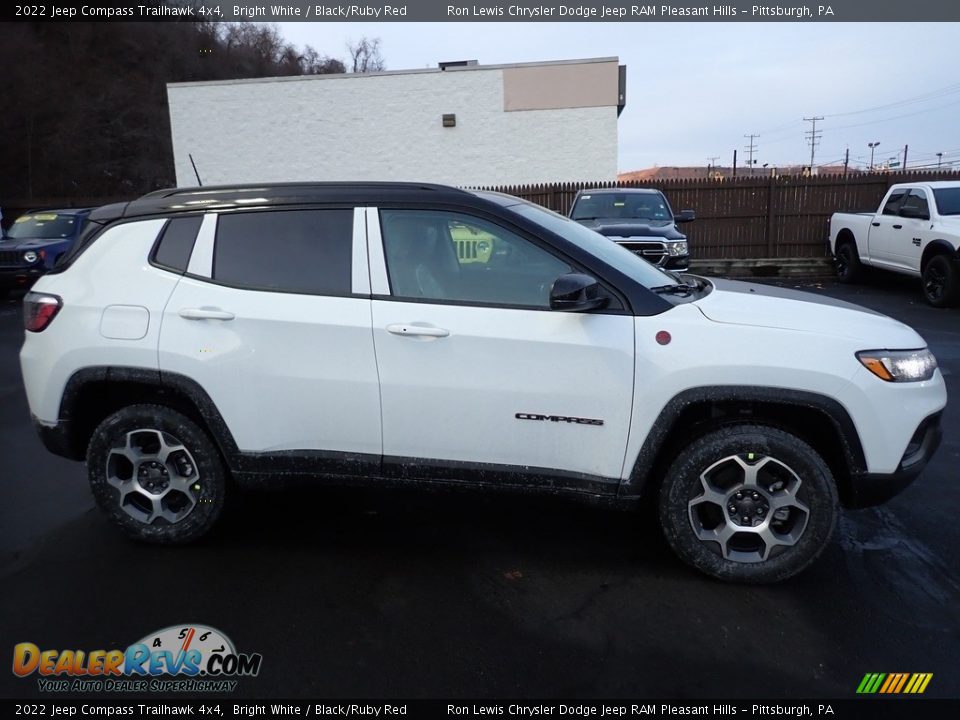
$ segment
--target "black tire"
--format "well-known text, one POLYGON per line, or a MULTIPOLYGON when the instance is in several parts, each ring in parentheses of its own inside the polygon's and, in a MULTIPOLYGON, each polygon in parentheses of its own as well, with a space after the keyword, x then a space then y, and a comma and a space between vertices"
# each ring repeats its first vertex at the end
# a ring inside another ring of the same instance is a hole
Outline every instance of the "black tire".
POLYGON ((169 408, 155 405, 133 405, 120 410, 104 420, 94 432, 87 450, 87 466, 92 492, 101 511, 128 536, 138 541, 168 545, 188 543, 198 539, 210 530, 220 516, 224 505, 228 476, 218 451, 205 432, 186 416, 169 408), (128 440, 140 448, 136 465, 122 451, 128 440), (157 492, 148 491, 145 486, 156 481, 157 492), (173 518, 154 516, 159 509, 173 518), (159 498, 160 508, 155 502, 159 498))
POLYGON ((660 520, 666 539, 680 558, 702 572, 724 581, 760 584, 778 582, 801 572, 815 560, 828 544, 836 523, 839 503, 834 478, 820 455, 804 441, 785 431, 761 425, 736 425, 714 431, 694 441, 684 449, 670 468, 661 488, 659 503, 660 520), (740 458, 744 465, 757 468, 758 481, 773 486, 760 494, 760 501, 743 510, 743 520, 760 523, 755 530, 745 530, 729 511, 737 503, 753 503, 750 498, 734 500, 739 485, 735 480, 738 472, 745 479, 746 473, 732 456, 740 458), (716 496, 725 498, 722 507, 707 500, 701 475, 708 476, 712 488, 715 481, 716 476, 733 482, 716 496), (711 533, 708 520, 719 518, 718 531, 728 528, 733 534, 722 550, 719 542, 702 539, 697 533, 711 533), (786 509, 786 519, 778 519, 777 503, 783 503, 785 498, 800 505, 786 509), (760 530, 779 542, 787 538, 794 540, 794 544, 765 546, 760 530), (759 516, 764 502, 766 506, 766 522, 752 519, 754 510, 759 516), (776 488, 776 482, 785 482, 783 491, 776 488), (695 530, 695 521, 702 529, 695 530))
POLYGON ((960 280, 956 265, 947 255, 939 254, 929 259, 923 269, 922 276, 922 286, 925 299, 932 307, 943 308, 955 306, 960 298, 960 280))
POLYGON ((858 251, 854 241, 850 240, 845 240, 840 242, 836 250, 835 259, 838 277, 839 281, 843 283, 855 283, 861 280, 864 274, 864 267, 860 261, 858 251))

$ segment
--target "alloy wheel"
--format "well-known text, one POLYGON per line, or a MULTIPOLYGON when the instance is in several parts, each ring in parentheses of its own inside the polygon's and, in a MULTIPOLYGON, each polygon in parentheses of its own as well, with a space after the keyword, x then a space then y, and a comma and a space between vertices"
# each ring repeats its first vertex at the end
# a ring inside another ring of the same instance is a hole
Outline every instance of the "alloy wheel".
POLYGON ((172 524, 182 521, 196 507, 201 489, 201 480, 196 463, 187 448, 176 438, 168 433, 153 429, 139 429, 124 434, 122 442, 109 449, 106 464, 106 482, 119 491, 118 503, 122 510, 136 520, 149 525, 159 520, 172 524))
POLYGON ((744 453, 726 457, 714 463, 701 473, 699 493, 687 503, 690 523, 697 538, 725 559, 743 563, 759 563, 797 544, 806 529, 811 511, 798 497, 802 482, 799 476, 785 464, 775 458, 754 453, 744 453))

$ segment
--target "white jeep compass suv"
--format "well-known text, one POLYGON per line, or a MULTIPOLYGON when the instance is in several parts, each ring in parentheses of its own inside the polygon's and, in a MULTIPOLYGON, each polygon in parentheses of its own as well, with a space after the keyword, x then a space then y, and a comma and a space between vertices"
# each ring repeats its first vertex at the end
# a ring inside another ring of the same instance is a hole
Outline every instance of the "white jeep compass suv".
POLYGON ((356 183, 268 185, 165 190, 93 211, 86 233, 53 272, 41 278, 24 300, 26 335, 20 361, 35 426, 51 452, 86 461, 94 497, 110 520, 133 538, 162 544, 196 540, 216 522, 231 486, 309 478, 324 482, 432 483, 484 489, 536 489, 626 508, 653 500, 668 542, 682 559, 718 579, 772 582, 802 571, 824 549, 841 508, 883 503, 919 474, 938 444, 946 390, 935 360, 919 334, 897 321, 853 305, 778 288, 668 274, 574 221, 514 197, 431 185, 356 183))

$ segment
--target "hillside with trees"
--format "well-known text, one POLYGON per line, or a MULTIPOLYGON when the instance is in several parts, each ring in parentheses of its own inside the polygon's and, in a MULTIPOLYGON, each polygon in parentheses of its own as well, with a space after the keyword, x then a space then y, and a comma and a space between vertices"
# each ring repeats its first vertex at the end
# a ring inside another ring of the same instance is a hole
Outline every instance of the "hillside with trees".
MULTIPOLYGON (((44 23, 0 23, 0 98, 4 98, 0 121, 0 207, 4 203, 62 198, 100 198, 133 196, 175 183, 165 83, 347 72, 342 60, 321 53, 309 46, 300 49, 285 41, 274 26, 247 23, 181 22, 135 23, 44 23)), ((364 39, 348 47, 348 61, 355 71, 383 69, 378 41, 364 39)))

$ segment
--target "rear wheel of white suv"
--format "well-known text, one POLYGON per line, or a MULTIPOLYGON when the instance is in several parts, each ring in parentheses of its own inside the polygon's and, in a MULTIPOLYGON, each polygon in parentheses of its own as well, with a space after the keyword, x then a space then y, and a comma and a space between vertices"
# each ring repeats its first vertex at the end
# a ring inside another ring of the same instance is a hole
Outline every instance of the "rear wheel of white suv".
POLYGON ((804 441, 788 432, 762 425, 736 425, 716 430, 696 440, 683 450, 669 470, 661 490, 659 511, 666 538, 679 557, 699 570, 722 580, 753 583, 776 582, 797 574, 813 562, 830 541, 838 513, 838 499, 833 475, 819 454, 804 441))
POLYGON ((106 418, 94 432, 87 450, 87 468, 93 494, 101 510, 129 536, 137 540, 160 544, 179 544, 193 541, 205 534, 217 520, 223 508, 227 482, 226 472, 216 448, 207 435, 189 418, 169 408, 155 405, 135 405, 123 409, 106 418))

